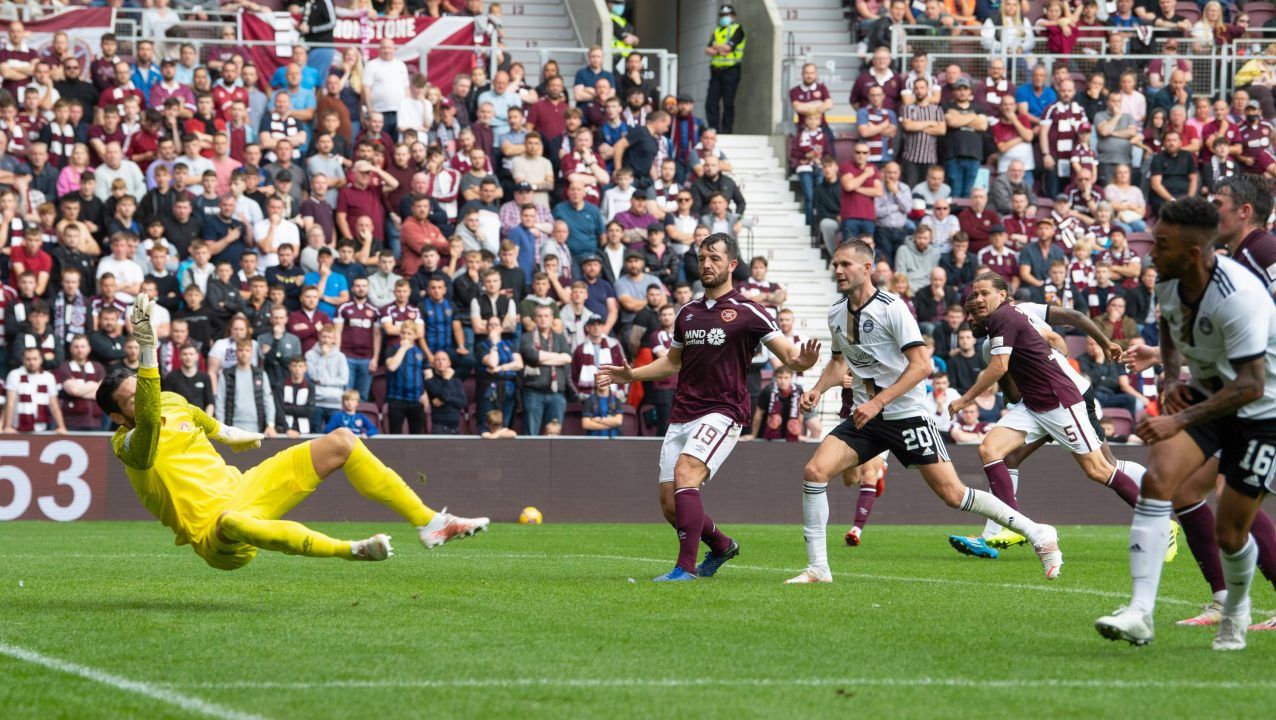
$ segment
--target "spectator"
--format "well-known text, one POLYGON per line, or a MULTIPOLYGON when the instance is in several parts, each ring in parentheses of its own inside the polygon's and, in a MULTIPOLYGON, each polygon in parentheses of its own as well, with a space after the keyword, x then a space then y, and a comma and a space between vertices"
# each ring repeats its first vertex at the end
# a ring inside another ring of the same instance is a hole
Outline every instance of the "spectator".
POLYGON ((424 398, 424 373, 429 359, 417 343, 419 331, 416 323, 408 322, 402 325, 397 344, 392 344, 390 355, 386 360, 388 421, 391 434, 402 434, 404 420, 408 425, 408 434, 418 435, 424 432, 425 415, 424 398))
POLYGON ((813 208, 814 196, 814 187, 819 169, 820 159, 831 152, 832 138, 821 125, 821 116, 817 114, 803 116, 800 131, 792 137, 789 150, 789 164, 791 169, 797 176, 802 189, 805 218, 808 226, 815 225, 813 208))
POLYGON ((331 319, 329 315, 318 307, 320 296, 319 291, 314 285, 305 285, 302 289, 299 309, 291 313, 288 319, 290 332, 298 338, 301 343, 303 352, 308 352, 318 340, 318 332, 320 328, 331 324, 331 319))
POLYGON ((319 294, 318 305, 318 311, 330 318, 336 313, 336 309, 349 300, 349 285, 345 276, 333 270, 334 259, 332 251, 326 247, 321 247, 318 253, 319 267, 318 271, 306 273, 303 280, 304 285, 315 288, 319 294))
POLYGON ((944 112, 947 131, 945 138, 945 170, 953 188, 954 197, 968 198, 984 156, 984 139, 989 127, 988 119, 973 101, 973 91, 970 81, 964 77, 959 77, 954 84, 955 100, 944 107, 944 112))
POLYGON ((649 287, 656 287, 664 292, 663 283, 657 277, 646 272, 646 258, 642 250, 630 249, 624 254, 624 274, 616 279, 614 285, 620 310, 617 335, 622 338, 628 337, 628 332, 633 323, 635 315, 647 306, 647 292, 649 287))
POLYGON ((988 190, 982 187, 974 187, 970 195, 970 206, 962 210, 957 217, 960 230, 967 236, 969 243, 969 251, 976 253, 988 245, 990 231, 992 227, 1001 223, 1001 219, 998 213, 988 206, 989 197, 988 190))
POLYGON ((794 382, 794 372, 786 366, 781 365, 774 370, 772 383, 762 389, 755 398, 750 432, 740 439, 758 439, 774 441, 798 442, 805 435, 800 400, 803 391, 802 387, 794 382))
POLYGON ((948 371, 951 383, 954 389, 963 394, 973 385, 984 366, 982 358, 977 351, 975 338, 972 329, 964 324, 959 327, 957 334, 957 349, 948 357, 948 371))
POLYGON ((398 182, 393 176, 366 160, 359 160, 354 163, 352 176, 354 182, 339 189, 335 220, 340 239, 354 239, 353 226, 358 217, 370 217, 373 222, 373 238, 384 238, 386 211, 384 196, 398 189, 398 182), (379 187, 372 183, 373 175, 380 179, 379 187))
MULTIPOLYGON (((899 120, 895 111, 885 107, 885 90, 880 86, 870 86, 867 92, 868 103, 857 111, 856 127, 861 140, 868 144, 870 151, 870 162, 879 165, 895 160, 895 140, 900 134, 899 120)), ((830 134, 827 153, 832 151, 833 139, 830 134)))
POLYGON ((930 213, 921 220, 921 224, 928 225, 932 230, 932 243, 942 255, 952 250, 952 239, 960 230, 960 222, 952 213, 952 199, 940 198, 935 201, 930 213))
POLYGON ((452 367, 450 358, 446 352, 441 350, 434 353, 431 367, 424 369, 424 390, 431 406, 431 435, 459 435, 462 416, 468 406, 464 386, 452 367))
POLYGON ((55 373, 55 378, 60 385, 61 393, 60 407, 66 427, 70 430, 83 431, 103 430, 103 415, 95 400, 96 391, 105 374, 103 366, 89 358, 90 348, 87 338, 81 334, 77 334, 69 342, 69 358, 60 365, 55 373))
POLYGON ((960 329, 965 323, 967 319, 965 312, 960 304, 954 302, 945 309, 942 322, 936 323, 932 329, 931 335, 934 341, 934 355, 947 363, 958 350, 958 336, 960 329))
POLYGON ((485 425, 486 429, 480 434, 480 439, 512 439, 517 437, 517 433, 509 427, 505 427, 506 418, 499 409, 492 409, 485 414, 485 425))
POLYGON ((613 438, 621 436, 624 417, 622 410, 624 402, 613 392, 612 385, 594 388, 592 393, 587 396, 582 405, 582 426, 587 436, 613 438))
POLYGON ((896 252, 894 268, 896 273, 905 275, 908 279, 911 287, 921 287, 928 284, 931 271, 938 266, 941 255, 932 243, 932 231, 928 225, 920 225, 909 242, 905 242, 896 252))
POLYGON ((1153 214, 1158 213, 1162 205, 1177 198, 1196 195, 1199 179, 1194 159, 1190 153, 1182 149, 1181 136, 1177 131, 1170 130, 1164 134, 1164 151, 1153 157, 1150 171, 1151 207, 1153 214))
MULTIPOLYGON (((809 116, 816 116, 820 126, 825 125, 824 114, 834 107, 831 94, 826 86, 818 80, 818 67, 812 63, 807 63, 802 66, 800 83, 789 90, 790 107, 799 117, 799 126, 804 125, 805 118, 809 116)), ((859 125, 862 135, 863 129, 862 121, 859 125)))
POLYGON ((57 396, 59 386, 53 373, 43 368, 43 356, 38 348, 28 347, 21 352, 20 365, 9 372, 5 381, 6 398, 3 423, 0 427, 0 433, 7 434, 18 432, 24 433, 53 431, 58 434, 65 434, 67 430, 57 396))
POLYGON ((992 57, 988 63, 988 72, 979 89, 976 93, 976 101, 982 105, 986 113, 995 114, 1004 107, 1003 99, 1008 96, 1013 100, 1016 92, 1016 86, 1007 79, 1005 61, 999 57, 992 57))
POLYGON ((124 358, 123 345, 125 338, 120 320, 120 312, 114 305, 109 305, 102 308, 97 315, 97 330, 89 334, 89 339, 92 359, 107 367, 112 367, 120 362, 124 358))
POLYGON ((324 433, 329 433, 339 428, 346 428, 359 437, 365 438, 372 437, 378 434, 375 422, 366 415, 358 411, 360 400, 359 393, 355 390, 348 390, 341 394, 341 410, 331 415, 324 428, 324 433))
POLYGON ((952 424, 952 419, 948 411, 950 404, 961 397, 961 394, 951 387, 949 379, 946 373, 942 371, 937 371, 930 376, 931 389, 926 396, 925 405, 931 419, 940 433, 947 434, 952 424))
POLYGON ((1107 96, 1105 108, 1096 114, 1094 123, 1099 139, 1096 149, 1099 166, 1098 183, 1104 185, 1111 183, 1118 168, 1124 164, 1128 169, 1132 162, 1134 144, 1141 132, 1134 118, 1123 110, 1120 93, 1112 93, 1107 96))
POLYGON ((349 364, 346 357, 338 347, 338 335, 335 325, 325 324, 319 331, 317 344, 305 353, 307 368, 307 375, 314 387, 315 405, 312 416, 312 426, 317 427, 324 427, 330 417, 340 409, 342 394, 347 388, 350 382, 349 364))
POLYGON ((1095 282, 1082 293, 1078 293, 1077 309, 1082 312, 1087 312, 1093 319, 1106 314, 1106 308, 1111 299, 1115 297, 1123 297, 1125 293, 1120 286, 1113 282, 1111 265, 1105 262, 1101 262, 1095 268, 1095 282))
POLYGON ((949 437, 952 442, 959 444, 980 444, 990 428, 990 424, 980 420, 980 408, 973 404, 965 407, 951 423, 949 430, 949 437))
POLYGON ((554 309, 546 305, 540 305, 535 310, 534 328, 522 335, 520 353, 523 363, 523 401, 526 435, 540 435, 543 420, 562 423, 566 406, 566 393, 570 379, 568 374, 572 359, 571 347, 566 336, 553 330, 554 309))
POLYGON ((900 109, 904 78, 894 72, 891 68, 890 50, 885 46, 873 50, 869 67, 861 71, 853 84, 850 100, 852 106, 858 108, 871 106, 870 90, 875 87, 883 90, 883 99, 881 105, 894 112, 900 109))
POLYGON ((947 134, 947 127, 943 109, 930 101, 929 83, 924 77, 914 80, 913 93, 918 101, 903 108, 900 122, 904 133, 900 156, 903 181, 911 187, 917 186, 932 165, 938 162, 938 138, 947 134))
POLYGON ((1131 418, 1136 418, 1144 399, 1140 393, 1133 388, 1123 365, 1109 359, 1103 349, 1092 338, 1086 337, 1086 353, 1079 361, 1082 373, 1090 379, 1096 399, 1101 407, 1123 409, 1130 413, 1131 418))
POLYGON ((1148 228, 1144 218, 1147 209, 1142 190, 1131 183, 1131 170, 1129 165, 1119 164, 1114 168, 1112 182, 1104 188, 1104 196, 1115 212, 1116 224, 1122 227, 1125 232, 1142 232, 1148 228))
POLYGON ((931 211, 938 200, 951 198, 951 188, 945 181, 945 173, 942 166, 934 165, 927 169, 924 183, 919 183, 912 186, 914 201, 921 200, 921 208, 914 202, 914 209, 920 209, 925 212, 931 211))
POLYGON ((236 365, 223 369, 215 400, 215 416, 218 421, 251 432, 260 432, 269 437, 276 436, 275 417, 276 407, 269 380, 261 368, 253 364, 254 344, 246 339, 238 342, 235 349, 236 365))
POLYGON ((486 319, 484 332, 476 332, 476 336, 482 336, 476 347, 477 356, 481 359, 482 368, 477 386, 478 399, 478 411, 482 414, 491 409, 500 409, 507 423, 512 423, 516 397, 517 379, 524 367, 523 361, 512 342, 503 338, 503 324, 497 316, 490 316, 486 319))
MULTIPOLYGON (((1015 177, 1006 179, 1007 184, 1017 184, 1032 185, 1032 173, 1035 168, 1034 140, 1039 132, 1039 123, 1036 118, 1020 111, 1013 97, 1009 95, 1002 95, 999 106, 994 109, 995 116, 989 118, 990 134, 998 153, 997 171, 999 179, 1007 174, 1012 166, 1018 162, 1019 170, 1015 177)), ((1008 194, 1005 199, 1009 200, 1008 194)))
POLYGON ((105 202, 110 196, 113 180, 120 179, 125 182, 125 192, 139 202, 147 191, 145 177, 136 163, 131 160, 124 158, 121 143, 113 141, 105 145, 102 165, 98 165, 94 172, 96 185, 95 190, 97 198, 105 202))
POLYGON ((1058 100, 1058 96, 1054 88, 1047 86, 1047 70, 1045 66, 1038 64, 1033 68, 1029 85, 1020 86, 1015 94, 1019 112, 1043 120, 1046 109, 1058 100))
MULTIPOLYGON (((821 177, 814 187, 813 211, 815 216, 814 228, 818 230, 827 253, 831 257, 837 246, 837 234, 840 228, 841 206, 841 197, 842 193, 838 163, 835 157, 825 155, 820 162, 821 177)), ((882 212, 877 212, 878 217, 882 217, 882 212)))
POLYGON ((1075 83, 1069 79, 1059 84, 1057 100, 1049 105, 1041 115, 1041 131, 1039 135, 1043 169, 1043 186, 1047 196, 1055 196, 1066 186, 1071 174, 1071 161, 1082 124, 1087 122, 1084 110, 1075 100, 1075 83))
POLYGON ((721 168, 721 163, 716 157, 710 156, 702 162, 703 174, 691 184, 691 190, 693 197, 693 212, 703 212, 712 196, 716 194, 722 195, 728 202, 733 213, 741 215, 745 214, 746 202, 735 181, 724 173, 721 168))
POLYGON ((726 197, 719 193, 715 193, 708 197, 706 212, 699 220, 699 225, 704 227, 713 233, 725 233, 738 237, 743 227, 744 221, 740 214, 735 212, 730 212, 726 197))
POLYGON ((1036 222, 1036 242, 1025 246, 1018 257, 1020 282, 1029 287, 1035 302, 1045 302, 1045 286, 1049 279, 1049 268, 1056 262, 1063 262, 1066 272, 1066 257, 1062 248, 1054 243, 1056 227, 1053 218, 1047 217, 1036 222))
POLYGON ((966 234, 962 231, 958 231, 952 238, 952 249, 941 257, 940 266, 946 273, 948 286, 957 291, 959 295, 963 295, 972 283, 976 274, 977 263, 975 257, 970 251, 970 242, 966 234))
POLYGON ((338 307, 333 318, 339 346, 348 366, 348 389, 356 390, 363 401, 369 401, 372 375, 376 372, 378 359, 381 354, 380 312, 368 300, 368 282, 366 278, 357 278, 354 282, 350 300, 338 307))
POLYGON ((1105 313, 1096 323, 1105 335, 1121 346, 1123 350, 1127 348, 1131 339, 1139 336, 1138 324, 1134 320, 1126 315, 1126 303, 1125 298, 1117 296, 1109 299, 1105 313))
POLYGON ((583 184, 574 180, 567 185, 566 199, 555 206, 553 213, 554 218, 565 223, 569 232, 567 244, 577 265, 573 269, 573 274, 579 269, 579 258, 594 251, 602 242, 604 231, 604 223, 602 215, 597 206, 585 202, 583 184))
POLYGON ((215 395, 213 382, 209 374, 200 369, 201 357, 199 350, 194 344, 188 342, 180 346, 178 353, 180 366, 164 375, 162 385, 163 391, 174 392, 181 396, 189 403, 211 415, 215 412, 215 395))
POLYGON ((750 262, 750 279, 736 285, 737 289, 748 298, 770 309, 775 309, 783 305, 787 297, 785 289, 780 285, 767 279, 769 263, 764 256, 755 256, 750 262))
POLYGON ((559 318, 570 345, 573 349, 580 346, 587 338, 586 327, 591 318, 598 318, 600 322, 606 322, 601 316, 589 309, 587 302, 590 287, 583 279, 571 283, 569 294, 569 301, 563 305, 559 314, 559 318))
POLYGON ((397 45, 392 39, 383 38, 379 45, 378 56, 366 62, 363 67, 363 103, 369 111, 381 113, 384 119, 386 132, 393 138, 397 138, 398 117, 398 108, 402 100, 409 97, 409 76, 407 68, 403 61, 396 59, 397 45))
POLYGON ((990 198, 993 208, 1004 217, 1012 212, 1013 208, 1012 200, 1015 193, 1022 193, 1028 206, 1036 203, 1036 197, 1032 189, 1032 179, 1023 161, 1015 160, 1008 165, 1005 173, 1000 174, 993 180, 990 191, 990 198))
MULTIPOLYGON (((1033 51, 1035 40, 1034 32, 1030 21, 1022 15, 1022 7, 1019 3, 1009 2, 1002 4, 999 18, 988 17, 984 20, 980 35, 982 47, 993 55, 1007 56, 1013 58, 1020 73, 1026 68, 1029 54, 1033 51)), ((1043 73, 1042 85, 1044 85, 1044 66, 1038 65, 1033 69, 1033 85, 1037 88, 1036 75, 1038 69, 1043 73)), ((1023 92, 1024 88, 1020 87, 1019 92, 1023 92)))
MULTIPOLYGON (((405 279, 394 272, 395 262, 393 252, 387 249, 382 249, 376 258, 377 263, 375 271, 366 276, 367 288, 366 297, 369 304, 378 311, 393 302, 393 289, 399 280, 405 279)), ((437 269, 437 251, 431 246, 428 251, 434 257, 434 268, 437 269)), ((356 277, 350 281, 353 295, 354 283, 361 278, 356 277)))

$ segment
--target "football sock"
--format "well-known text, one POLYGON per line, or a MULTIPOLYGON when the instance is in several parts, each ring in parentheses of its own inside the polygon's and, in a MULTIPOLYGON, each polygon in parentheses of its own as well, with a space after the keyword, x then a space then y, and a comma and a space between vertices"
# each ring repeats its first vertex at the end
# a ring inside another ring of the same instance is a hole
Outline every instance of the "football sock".
POLYGON ((263 549, 281 552, 286 554, 320 558, 335 557, 354 560, 350 541, 341 541, 312 530, 299 523, 285 520, 268 520, 254 517, 238 512, 228 512, 221 518, 218 531, 227 538, 263 549))
POLYGON ((829 508, 827 496, 827 483, 818 483, 804 482, 802 507, 803 515, 803 532, 808 558, 808 566, 825 572, 829 571, 827 556, 826 527, 829 515, 829 508))
POLYGON ((1219 558, 1219 550, 1215 537, 1215 519, 1212 508, 1203 500, 1196 504, 1174 510, 1190 550, 1212 592, 1217 593, 1224 591, 1226 587, 1222 568, 1219 558))
POLYGON ((674 498, 676 515, 676 525, 679 541, 679 550, 677 566, 689 573, 695 573, 697 552, 704 526, 704 514, 701 496, 699 488, 685 488, 676 490, 674 498))
POLYGON ((1250 589, 1259 552, 1253 537, 1248 537, 1246 543, 1240 551, 1235 554, 1222 553, 1222 563, 1227 583, 1227 593, 1224 605, 1224 614, 1229 616, 1248 615, 1250 610, 1250 589))
MULTIPOLYGON (((997 523, 991 520, 987 520, 983 531, 980 536, 986 539, 995 535, 1002 531, 1003 527, 997 523)), ((1019 471, 1016 467, 1015 469, 1008 469, 1015 495, 1017 499, 1017 490, 1019 482, 1019 471)))
POLYGON ((709 548, 713 553, 718 554, 724 552, 729 548, 732 541, 730 537, 721 532, 711 518, 706 513, 703 517, 703 523, 700 538, 709 548))
POLYGON ((1257 564, 1259 569, 1266 578, 1276 586, 1276 528, 1270 516, 1260 509, 1256 514, 1253 521, 1250 534, 1257 546, 1258 552, 1257 564))
POLYGON ((1119 460, 1117 463, 1117 469, 1127 475, 1137 484, 1141 487, 1142 480, 1146 472, 1146 468, 1140 464, 1129 460, 1119 460))
POLYGON ((862 529, 868 520, 877 496, 877 490, 876 485, 861 485, 859 492, 854 522, 854 526, 862 529))
POLYGON ((1109 478, 1106 484, 1124 501, 1130 506, 1133 507, 1138 499, 1140 488, 1138 484, 1118 468, 1113 470, 1113 475, 1109 478))
POLYGON ((1002 526, 1007 527, 1032 541, 1038 534, 1040 526, 1036 523, 988 492, 967 487, 965 497, 961 505, 961 510, 974 513, 993 521, 1002 526))
POLYGON ((1145 614, 1153 613, 1170 532, 1171 501, 1140 497, 1135 506, 1134 515, 1130 531, 1130 567, 1133 589, 1130 607, 1145 614))
POLYGON ((388 506, 415 526, 420 527, 427 525, 436 513, 422 502, 415 492, 409 487, 400 475, 380 461, 361 440, 356 439, 354 447, 343 468, 351 484, 365 497, 388 506))
POLYGON ((1015 494, 1015 486, 1008 469, 1002 460, 997 460, 984 466, 984 470, 987 476, 991 494, 1015 511, 1019 510, 1015 494))

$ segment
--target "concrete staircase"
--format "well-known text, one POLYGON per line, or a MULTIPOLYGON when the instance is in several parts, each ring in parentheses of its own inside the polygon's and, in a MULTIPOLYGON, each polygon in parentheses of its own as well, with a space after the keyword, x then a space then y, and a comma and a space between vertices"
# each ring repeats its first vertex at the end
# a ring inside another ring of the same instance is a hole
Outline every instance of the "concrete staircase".
POLYGON ((572 79, 579 68, 585 65, 586 58, 583 53, 550 52, 546 55, 541 52, 541 48, 563 48, 586 47, 591 43, 583 42, 578 36, 576 26, 570 15, 565 0, 520 0, 505 4, 503 21, 506 50, 513 60, 524 63, 528 80, 534 85, 541 81, 541 68, 545 59, 552 58, 558 62, 561 74, 566 80, 567 91, 570 97, 572 79))
POLYGON ((829 115, 830 122, 837 124, 852 122, 854 115, 849 103, 850 92, 861 65, 859 58, 833 57, 821 53, 845 54, 854 51, 848 19, 844 12, 841 0, 775 0, 783 26, 785 56, 797 58, 791 73, 784 79, 786 98, 788 89, 799 82, 801 59, 807 56, 819 67, 819 79, 829 88, 835 104, 829 115))
MULTIPOLYGON (((827 309, 837 295, 836 286, 818 248, 812 246, 800 203, 789 184, 786 165, 773 146, 771 137, 758 135, 720 135, 718 144, 734 167, 732 174, 746 199, 746 216, 753 224, 739 238, 743 260, 760 255, 769 259, 769 280, 782 284, 789 294, 786 306, 795 312, 795 331, 801 338, 817 338, 823 346, 821 363, 805 374, 802 384, 808 389, 813 386, 830 354, 830 339, 827 324, 827 309)), ((831 391, 825 394, 823 409, 825 431, 833 428, 840 402, 840 393, 831 391)))

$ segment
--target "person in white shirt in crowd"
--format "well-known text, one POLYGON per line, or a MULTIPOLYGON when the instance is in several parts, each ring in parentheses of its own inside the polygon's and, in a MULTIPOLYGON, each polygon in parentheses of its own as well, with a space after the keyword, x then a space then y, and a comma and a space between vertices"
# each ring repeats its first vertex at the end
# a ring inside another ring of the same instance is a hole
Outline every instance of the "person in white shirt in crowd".
POLYGON ((362 101, 369 112, 380 112, 384 119, 384 131, 397 141, 398 137, 398 112, 402 99, 410 97, 409 74, 405 63, 395 57, 397 49, 395 41, 389 38, 383 38, 379 45, 378 56, 365 63, 363 70, 363 86, 362 101))

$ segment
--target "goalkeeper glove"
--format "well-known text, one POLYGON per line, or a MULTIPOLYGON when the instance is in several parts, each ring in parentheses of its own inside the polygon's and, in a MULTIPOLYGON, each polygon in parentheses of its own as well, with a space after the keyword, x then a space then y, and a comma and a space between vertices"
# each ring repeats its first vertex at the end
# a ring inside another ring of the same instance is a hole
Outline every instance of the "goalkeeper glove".
POLYGON ((229 446, 236 453, 259 448, 264 435, 260 433, 249 432, 228 424, 222 423, 212 439, 229 446))
POLYGON ((151 310, 151 301, 148 295, 143 292, 136 295, 131 310, 130 319, 133 326, 133 336, 137 340, 141 351, 140 362, 140 367, 154 368, 158 367, 156 352, 156 340, 150 320, 151 310))

